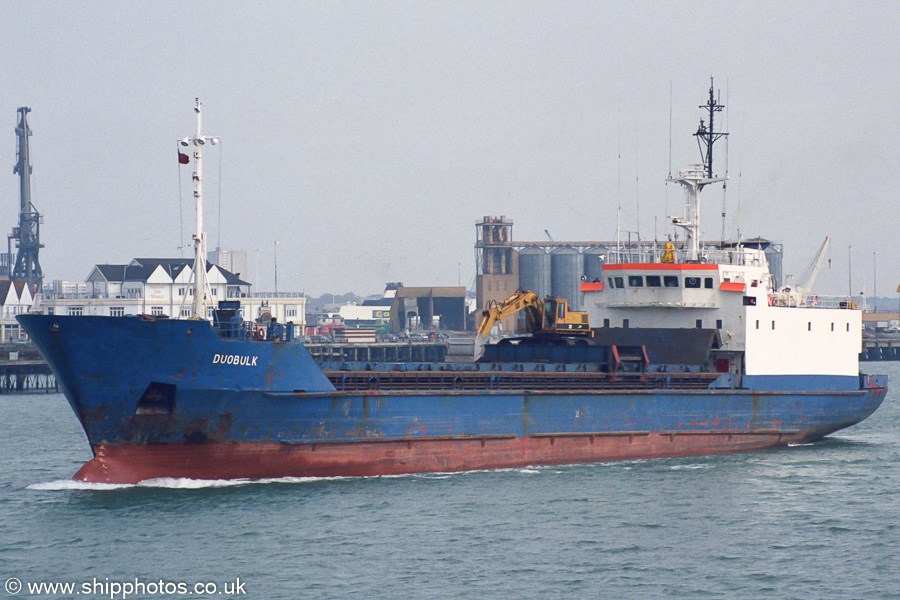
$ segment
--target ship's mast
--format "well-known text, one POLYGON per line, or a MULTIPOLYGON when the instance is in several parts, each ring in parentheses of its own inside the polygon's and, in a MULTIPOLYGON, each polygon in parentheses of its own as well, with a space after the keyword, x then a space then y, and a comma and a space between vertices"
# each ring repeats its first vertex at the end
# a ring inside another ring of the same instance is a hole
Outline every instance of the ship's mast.
MULTIPOLYGON (((19 227, 9 236, 10 247, 13 239, 17 240, 18 251, 14 267, 10 268, 10 279, 17 281, 25 281, 33 291, 41 289, 43 276, 38 257, 41 246, 39 231, 42 218, 32 204, 30 179, 32 172, 30 161, 29 138, 32 134, 25 115, 32 109, 26 107, 18 107, 19 121, 15 130, 18 142, 17 147, 17 161, 13 172, 19 175, 20 185, 20 206, 19 227)), ((12 257, 11 247, 8 256, 12 257)))
POLYGON ((699 107, 708 110, 709 126, 701 119, 699 129, 694 133, 700 147, 702 164, 679 171, 674 178, 667 180, 683 185, 685 189, 685 202, 684 217, 672 217, 672 223, 686 230, 689 245, 686 258, 689 261, 696 261, 700 258, 699 235, 699 194, 703 187, 711 183, 726 181, 726 177, 716 177, 712 171, 713 147, 717 140, 729 134, 715 131, 714 126, 715 113, 721 112, 724 107, 715 100, 713 80, 711 76, 708 103, 699 107))
POLYGON ((712 179, 713 175, 712 167, 713 161, 713 145, 720 138, 728 135, 728 133, 714 131, 714 121, 715 113, 722 111, 724 107, 715 100, 714 95, 713 78, 711 77, 711 83, 709 91, 709 98, 706 105, 700 105, 699 108, 708 110, 709 127, 705 127, 702 118, 698 130, 694 135, 698 140, 704 167, 705 167, 706 177, 712 179))
POLYGON ((207 279, 206 266, 207 262, 206 237, 203 228, 202 183, 202 148, 208 142, 214 146, 220 141, 218 137, 205 136, 202 132, 202 106, 199 99, 195 99, 195 109, 197 121, 196 134, 193 138, 183 138, 180 142, 184 147, 193 144, 194 148, 195 170, 193 174, 194 188, 194 195, 196 202, 196 231, 193 235, 195 251, 193 271, 194 286, 191 319, 208 319, 208 306, 211 295, 207 279))

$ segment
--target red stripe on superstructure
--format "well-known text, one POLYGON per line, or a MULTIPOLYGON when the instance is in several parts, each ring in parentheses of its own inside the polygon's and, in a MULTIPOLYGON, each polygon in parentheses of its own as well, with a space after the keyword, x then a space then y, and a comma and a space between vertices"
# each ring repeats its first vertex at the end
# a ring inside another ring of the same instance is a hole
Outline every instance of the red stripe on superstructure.
POLYGON ((581 284, 580 290, 581 292, 594 291, 602 291, 604 287, 604 282, 585 282, 581 284))
POLYGON ((746 283, 726 282, 721 282, 720 286, 720 290, 725 291, 734 291, 743 292, 746 288, 746 283))
POLYGON ((547 434, 523 437, 492 437, 456 439, 415 439, 348 443, 289 444, 269 443, 151 444, 99 444, 93 447, 95 456, 76 473, 74 479, 102 483, 131 483, 164 477, 208 480, 225 479, 259 479, 292 477, 371 476, 513 468, 725 453, 765 449, 816 438, 828 432, 803 431, 786 433, 763 431, 736 431, 692 432, 674 431, 567 434, 547 434))
POLYGON ((603 265, 603 271, 610 270, 616 271, 621 270, 661 270, 674 271, 707 270, 718 270, 718 264, 698 263, 692 263, 688 264, 682 263, 626 263, 624 264, 607 264, 603 265))

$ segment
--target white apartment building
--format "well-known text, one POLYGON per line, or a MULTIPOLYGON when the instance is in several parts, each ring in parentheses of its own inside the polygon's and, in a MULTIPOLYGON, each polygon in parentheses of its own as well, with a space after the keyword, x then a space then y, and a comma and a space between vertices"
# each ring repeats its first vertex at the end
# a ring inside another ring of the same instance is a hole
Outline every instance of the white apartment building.
MULTIPOLYGON (((44 314, 116 316, 147 314, 172 318, 186 318, 190 316, 193 293, 193 259, 134 258, 130 263, 122 265, 96 265, 86 280, 86 290, 82 293, 62 293, 46 292, 39 300, 37 309, 44 314)), ((301 294, 251 294, 251 284, 222 267, 207 262, 207 276, 214 305, 223 300, 238 300, 241 304, 241 314, 244 320, 253 321, 259 319, 274 318, 283 323, 292 322, 299 325, 305 325, 305 297, 301 294)), ((215 306, 209 306, 209 319, 215 306)))

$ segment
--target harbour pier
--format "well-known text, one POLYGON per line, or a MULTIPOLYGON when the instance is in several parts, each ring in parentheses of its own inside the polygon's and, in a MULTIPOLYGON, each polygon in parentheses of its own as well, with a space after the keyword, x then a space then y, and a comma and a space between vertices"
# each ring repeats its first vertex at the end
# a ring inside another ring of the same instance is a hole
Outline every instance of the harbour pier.
POLYGON ((863 349, 860 355, 860 361, 889 361, 900 360, 900 335, 874 335, 870 337, 864 335, 863 344, 863 349))
POLYGON ((3 344, 0 348, 0 394, 5 394, 21 392, 39 392, 54 393, 59 391, 58 384, 50 368, 37 349, 32 344, 20 344, 3 344))

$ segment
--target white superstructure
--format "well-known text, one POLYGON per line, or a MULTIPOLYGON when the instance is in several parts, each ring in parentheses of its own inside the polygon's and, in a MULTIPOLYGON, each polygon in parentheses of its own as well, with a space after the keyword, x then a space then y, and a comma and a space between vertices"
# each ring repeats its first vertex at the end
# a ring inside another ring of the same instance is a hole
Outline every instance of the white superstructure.
POLYGON ((712 145, 723 133, 713 131, 713 115, 723 107, 715 101, 711 85, 708 104, 709 125, 702 124, 695 135, 706 150, 705 162, 680 172, 669 180, 684 185, 686 195, 684 216, 671 218, 673 223, 686 231, 686 240, 651 245, 636 256, 615 251, 606 258, 602 278, 582 285, 585 309, 598 338, 622 344, 646 345, 649 339, 668 361, 678 361, 680 343, 686 355, 692 346, 694 364, 734 376, 738 382, 747 377, 781 385, 792 385, 790 378, 801 376, 804 386, 814 385, 817 377, 856 377, 862 344, 861 313, 849 297, 820 297, 808 290, 828 240, 824 243, 810 275, 799 286, 777 289, 770 273, 764 242, 702 244, 699 239, 699 193, 706 184, 726 181, 712 172, 712 145), (696 362, 697 345, 708 354, 702 363, 696 362))
POLYGON ((727 372, 746 375, 857 375, 861 342, 861 314, 847 298, 822 297, 812 294, 799 306, 789 292, 775 290, 764 251, 756 248, 737 248, 732 250, 706 251, 706 261, 719 260, 723 262, 655 262, 606 264, 603 270, 603 282, 583 283, 584 305, 593 328, 652 329, 692 329, 715 330, 717 337, 711 363, 717 358, 728 361, 727 372))

